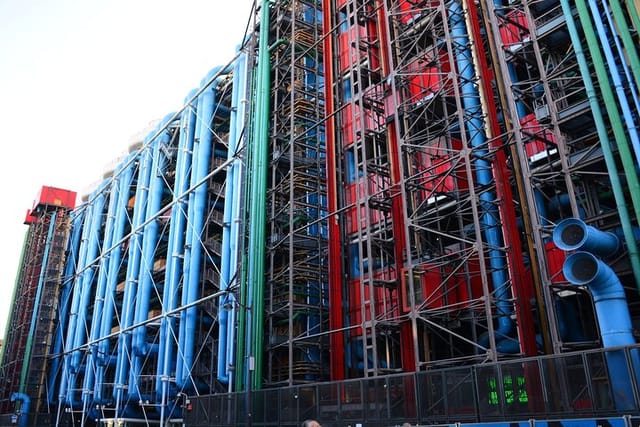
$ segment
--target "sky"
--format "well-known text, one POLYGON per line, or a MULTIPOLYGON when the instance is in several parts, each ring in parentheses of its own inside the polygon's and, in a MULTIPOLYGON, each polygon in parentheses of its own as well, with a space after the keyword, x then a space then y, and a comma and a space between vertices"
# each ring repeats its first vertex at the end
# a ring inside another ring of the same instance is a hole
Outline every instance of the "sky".
POLYGON ((0 0, 0 131, 1 145, 0 190, 3 194, 0 214, 0 338, 4 335, 21 252, 27 230, 24 219, 42 185, 77 191, 80 198, 100 179, 107 166, 127 151, 134 137, 154 121, 181 108, 189 91, 196 87, 211 68, 228 63, 233 57, 251 16, 252 0, 0 0))

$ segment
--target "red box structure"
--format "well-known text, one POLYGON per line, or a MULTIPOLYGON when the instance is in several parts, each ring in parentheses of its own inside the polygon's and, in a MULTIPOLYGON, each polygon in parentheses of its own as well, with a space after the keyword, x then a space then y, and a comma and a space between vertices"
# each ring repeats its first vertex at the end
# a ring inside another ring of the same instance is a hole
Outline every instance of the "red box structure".
POLYGON ((77 193, 72 191, 48 186, 43 186, 40 190, 34 202, 34 209, 38 206, 57 206, 72 209, 75 207, 77 193))
POLYGON ((547 142, 556 144, 556 139, 554 134, 552 131, 541 126, 534 113, 532 113, 524 117, 520 120, 523 140, 525 141, 525 150, 528 157, 531 157, 546 150, 548 145, 547 142))

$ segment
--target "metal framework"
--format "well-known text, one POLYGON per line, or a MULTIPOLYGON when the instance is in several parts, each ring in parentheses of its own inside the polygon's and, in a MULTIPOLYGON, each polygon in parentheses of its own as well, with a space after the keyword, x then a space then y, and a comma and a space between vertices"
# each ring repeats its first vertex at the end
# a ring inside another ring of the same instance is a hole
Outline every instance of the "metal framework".
POLYGON ((322 33, 319 2, 311 0, 275 1, 270 6, 270 63, 272 77, 269 128, 269 177, 267 211, 267 238, 265 350, 267 354, 264 386, 290 385, 327 379, 328 351, 327 264, 326 180, 324 126, 323 65, 322 46, 319 41, 322 33))

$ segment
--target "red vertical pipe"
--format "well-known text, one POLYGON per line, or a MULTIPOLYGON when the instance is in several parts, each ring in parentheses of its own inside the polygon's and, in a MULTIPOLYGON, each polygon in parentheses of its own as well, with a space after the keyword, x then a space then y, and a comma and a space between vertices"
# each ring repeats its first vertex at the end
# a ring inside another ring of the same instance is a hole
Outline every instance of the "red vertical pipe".
POLYGON ((334 60, 331 17, 331 0, 323 0, 323 31, 325 102, 325 110, 326 118, 325 127, 327 182, 327 202, 328 218, 329 252, 328 266, 329 276, 329 319, 330 329, 335 332, 330 333, 330 370, 331 380, 341 380, 345 378, 345 347, 343 327, 344 327, 342 308, 343 295, 342 290, 341 236, 338 220, 337 186, 335 122, 333 89, 334 81, 334 60))
MULTIPOLYGON (((405 258, 405 249, 406 245, 405 232, 404 209, 402 197, 401 175, 399 149, 396 125, 396 120, 391 120, 387 127, 388 148, 391 172, 392 187, 390 192, 392 199, 393 232, 395 241, 394 252, 396 260, 397 278, 398 283, 401 283, 405 258)), ((382 78, 386 79, 389 75, 392 67, 391 60, 386 54, 390 49, 387 33, 386 15, 382 2, 377 0, 376 5, 380 47, 382 78)), ((415 371, 416 365, 412 326, 410 322, 402 322, 401 327, 401 353, 402 367, 404 371, 415 371)))
MULTIPOLYGON (((503 236, 507 252, 508 267, 512 281, 512 287, 518 309, 515 310, 518 317, 517 325, 521 339, 520 347, 525 356, 537 356, 537 347, 533 319, 530 315, 532 306, 530 302, 534 295, 530 280, 525 270, 524 260, 521 249, 521 242, 517 230, 518 230, 512 190, 509 184, 509 174, 505 152, 501 148, 501 140, 493 137, 500 134, 500 128, 494 95, 490 85, 486 85, 485 93, 488 115, 488 123, 492 138, 490 140, 491 150, 495 152, 495 160, 493 164, 493 170, 496 181, 496 195, 498 200, 502 201, 499 206, 502 219, 503 236)), ((478 73, 481 82, 490 82, 495 78, 489 67, 485 50, 481 40, 480 22, 475 4, 467 2, 467 11, 472 25, 471 29, 475 43, 479 65, 478 73)))

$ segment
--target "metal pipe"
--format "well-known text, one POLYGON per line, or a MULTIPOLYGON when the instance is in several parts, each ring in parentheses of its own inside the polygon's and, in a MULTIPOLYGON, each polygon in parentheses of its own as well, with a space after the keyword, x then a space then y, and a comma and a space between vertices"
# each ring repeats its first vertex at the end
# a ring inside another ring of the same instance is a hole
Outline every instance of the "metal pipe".
POLYGON ((251 290, 247 303, 250 310, 247 314, 250 320, 247 324, 247 349, 249 360, 248 370, 246 374, 248 387, 256 390, 261 388, 262 374, 263 345, 264 275, 266 222, 267 169, 268 163, 268 119, 270 112, 270 57, 268 48, 270 23, 269 8, 270 0, 262 0, 261 7, 258 53, 257 76, 254 101, 253 118, 254 124, 251 145, 251 167, 250 171, 251 181, 250 185, 251 191, 249 214, 249 235, 247 285, 251 290), (255 367, 255 372, 251 374, 251 367, 255 367))
POLYGON ((90 208, 84 225, 86 234, 83 233, 83 240, 82 244, 86 245, 85 257, 80 267, 80 272, 76 280, 76 291, 78 295, 77 304, 74 311, 75 315, 73 328, 69 329, 70 348, 71 352, 65 360, 69 360, 68 367, 69 376, 67 394, 67 403, 72 406, 78 403, 74 398, 76 377, 81 368, 82 352, 80 348, 85 342, 87 329, 86 318, 89 301, 92 291, 92 287, 95 275, 95 269, 93 263, 98 253, 101 232, 102 218, 105 201, 104 191, 107 181, 103 181, 93 194, 89 202, 90 208))
MULTIPOLYGON (((114 226, 111 246, 123 240, 128 214, 128 204, 131 193, 131 187, 134 171, 134 163, 129 161, 136 154, 131 152, 123 164, 124 169, 120 174, 116 173, 114 178, 117 182, 117 189, 110 196, 117 199, 114 215, 114 226)), ((110 248, 105 297, 99 336, 104 338, 110 334, 113 326, 115 303, 115 294, 123 251, 119 245, 115 248, 110 248)), ((110 339, 104 339, 98 343, 96 381, 94 388, 94 401, 98 404, 103 404, 103 380, 106 367, 112 359, 110 355, 110 339)))
MULTIPOLYGON (((118 198, 118 180, 117 176, 121 171, 121 165, 117 167, 115 176, 111 179, 109 193, 109 204, 107 210, 107 217, 104 229, 104 238, 102 244, 102 253, 99 262, 98 273, 89 338, 90 342, 96 341, 100 335, 103 318, 103 310, 107 288, 107 284, 108 272, 110 268, 112 252, 105 249, 112 247, 114 236, 115 220, 118 198)), ((99 356, 98 345, 90 345, 85 366, 85 373, 82 398, 84 407, 88 407, 91 399, 92 403, 96 403, 95 389, 102 390, 102 376, 98 374, 97 360, 99 356), (90 393, 94 393, 92 399, 90 393)))
POLYGON ((27 414, 29 413, 30 407, 30 403, 31 401, 28 395, 22 392, 14 393, 16 392, 12 393, 10 398, 11 402, 20 402, 21 404, 20 406, 19 423, 18 422, 19 427, 26 427, 28 424, 28 418, 27 414))
MULTIPOLYGON (((324 0, 322 9, 323 21, 323 47, 325 60, 324 65, 325 114, 327 118, 325 124, 327 183, 328 242, 329 248, 328 268, 329 278, 329 321, 331 330, 341 331, 344 326, 342 300, 342 267, 340 239, 339 217, 336 213, 338 209, 337 169, 336 164, 337 159, 336 148, 336 127, 334 111, 334 52, 331 17, 332 5, 331 0, 324 0)), ((331 380, 341 380, 345 378, 345 346, 344 332, 337 332, 330 335, 330 370, 331 380)))
MULTIPOLYGON (((607 126, 604 121, 600 107, 600 100, 597 95, 583 48, 581 38, 578 32, 568 0, 560 0, 561 4, 584 84, 588 100, 592 111, 597 132, 611 183, 616 205, 625 237, 630 260, 638 292, 640 292, 640 256, 633 233, 633 229, 619 175, 615 157, 609 139, 607 126)), ((633 161, 629 166, 629 149, 618 136, 622 130, 619 123, 614 127, 614 136, 618 142, 619 150, 625 151, 626 155, 621 154, 627 179, 632 179, 629 182, 636 218, 640 217, 639 212, 640 202, 637 198, 638 179, 634 172, 631 176, 629 168, 633 169, 633 161)), ((596 37, 592 30, 587 32, 587 42, 591 51, 596 50, 596 56, 592 58, 594 63, 599 62, 596 68, 598 79, 608 79, 606 69, 604 69, 597 45, 596 37)), ((584 0, 578 0, 576 3, 581 23, 583 28, 590 23, 584 0)), ((610 88, 607 92, 607 82, 603 87, 601 82, 601 90, 608 93, 604 100, 608 111, 614 101, 610 88)))
MULTIPOLYGON (((633 328, 624 289, 619 279, 610 267, 589 252, 577 252, 567 257, 563 266, 563 273, 569 282, 574 284, 588 287, 592 294, 603 344, 605 349, 636 344, 632 332, 633 328)), ((618 411, 636 408, 632 383, 625 352, 620 350, 606 352, 607 366, 613 391, 613 397, 618 411)), ((636 385, 640 378, 637 378, 640 367, 640 356, 635 348, 631 353, 631 365, 636 375, 636 385)))
MULTIPOLYGON (((606 31, 598 6, 595 0, 588 0, 590 10, 596 26, 598 39, 606 41, 600 44, 604 53, 607 67, 608 75, 615 90, 617 101, 623 116, 626 130, 626 135, 631 142, 635 156, 636 164, 640 165, 640 139, 626 94, 625 87, 622 81, 618 65, 610 44, 610 40, 614 33, 606 31)), ((623 57, 622 59, 623 63, 627 59, 623 57)))
MULTIPOLYGON (((465 111, 470 116, 465 124, 470 137, 470 143, 474 149, 476 177, 477 184, 482 187, 492 185, 493 181, 490 164, 485 158, 488 153, 487 148, 482 148, 487 142, 483 131, 484 125, 482 117, 474 73, 469 50, 462 47, 466 45, 468 41, 467 32, 459 3, 454 0, 448 8, 451 28, 451 37, 456 41, 455 54, 457 66, 461 80, 461 94, 465 111)), ((499 230, 498 217, 498 211, 495 205, 495 195, 490 191, 484 191, 479 195, 482 214, 481 219, 486 242, 489 247, 488 254, 498 318, 498 326, 494 331, 494 336, 498 342, 505 341, 513 334, 514 324, 510 317, 512 310, 505 284, 508 282, 505 263, 503 255, 499 249, 503 246, 499 230)), ((488 346, 489 337, 485 335, 481 340, 480 345, 488 346)), ((504 350, 509 351, 513 350, 510 345, 504 344, 504 350)))
MULTIPOLYGON (((139 274, 142 244, 142 225, 145 221, 145 209, 147 201, 152 159, 149 147, 143 147, 138 153, 139 161, 132 221, 128 247, 128 259, 120 321, 120 330, 127 329, 133 324, 135 311, 136 285, 139 274)), ((113 392, 116 406, 115 417, 122 415, 120 406, 123 401, 124 394, 127 384, 128 375, 130 367, 129 357, 131 353, 131 334, 121 333, 118 337, 117 361, 113 392)), ((145 146, 151 141, 148 134, 144 141, 145 146)))
POLYGON ((54 232, 56 231, 57 225, 58 211, 53 211, 51 215, 41 263, 34 303, 29 326, 29 331, 26 344, 24 350, 24 357, 22 366, 18 391, 21 393, 25 393, 28 370, 31 364, 31 355, 33 348, 33 341, 36 331, 36 326, 40 310, 39 308, 46 276, 49 269, 48 262, 54 232))
POLYGON ((583 221, 577 218, 567 218, 556 225, 553 234, 553 241, 559 248, 565 251, 587 251, 602 257, 609 257, 615 255, 620 249, 620 243, 617 237, 614 233, 602 231, 588 225, 583 221))
MULTIPOLYGON (((238 253, 239 223, 241 216, 241 199, 242 161, 238 157, 239 143, 243 135, 244 121, 246 109, 244 99, 246 89, 247 69, 247 59, 246 54, 240 54, 234 66, 230 130, 228 138, 229 143, 228 158, 232 162, 227 170, 225 194, 224 221, 222 240, 222 250, 220 280, 220 291, 227 290, 233 282, 237 282, 238 266, 238 253)), ((223 384, 229 385, 229 391, 232 391, 233 355, 235 343, 234 325, 236 305, 235 294, 229 293, 218 300, 218 316, 219 324, 217 366, 217 379, 223 384)))
MULTIPOLYGON (((57 315, 57 324, 55 330, 55 335, 52 353, 53 357, 50 365, 47 392, 49 404, 53 405, 57 401, 55 393, 58 391, 58 379, 63 347, 64 335, 68 321, 69 299, 71 295, 73 280, 73 275, 77 265, 81 234, 85 211, 85 207, 81 206, 72 211, 71 230, 71 237, 68 244, 64 275, 62 279, 62 288, 59 300, 59 309, 57 315)), ((10 314, 9 318, 13 318, 10 314)), ((14 302, 15 296, 12 299, 14 302)))
MULTIPOLYGON (((167 163, 166 148, 170 142, 169 124, 174 118, 179 119, 174 113, 169 113, 160 122, 157 129, 166 129, 152 142, 153 156, 149 182, 148 197, 145 215, 146 221, 143 229, 141 262, 137 284, 134 324, 138 324, 148 318, 150 300, 154 285, 153 277, 154 271, 155 252, 157 248, 159 224, 156 217, 161 208, 163 196, 165 189, 165 170, 167 163)), ((141 372, 143 359, 149 355, 154 349, 157 353, 158 345, 150 345, 147 341, 147 328, 145 324, 133 330, 132 345, 132 359, 129 377, 129 393, 139 399, 143 398, 140 392, 138 383, 141 372)), ((145 400, 149 400, 149 396, 144 396, 145 400)))
MULTIPOLYGON (((614 25, 610 23, 613 35, 618 34, 622 40, 626 54, 621 52, 619 57, 623 58, 623 66, 627 65, 625 58, 629 61, 635 84, 633 86, 630 79, 630 86, 635 87, 634 94, 637 96, 638 91, 640 91, 640 58, 636 49, 636 45, 633 40, 630 29, 625 18, 623 9, 619 0, 610 0, 609 4, 611 8, 610 13, 605 0, 603 3, 603 7, 608 18, 613 14, 614 25)), ((629 9, 629 14, 636 32, 640 23, 640 19, 638 19, 637 10, 632 5, 629 9)))
MULTIPOLYGON (((169 378, 176 362, 175 353, 175 337, 176 319, 172 316, 165 315, 177 307, 178 295, 183 266, 186 217, 186 194, 189 184, 196 118, 196 106, 193 102, 194 96, 198 91, 194 89, 186 96, 184 103, 190 105, 182 115, 176 163, 173 193, 173 206, 171 213, 168 248, 163 294, 162 316, 160 331, 160 347, 158 356, 156 392, 156 399, 167 401, 169 394, 169 378)), ((165 405, 161 405, 161 411, 165 409, 165 405)), ((164 419, 163 413, 160 419, 164 419)))
MULTIPOLYGON (((207 176, 209 170, 213 144, 212 140, 213 134, 209 127, 212 120, 217 111, 218 98, 217 91, 219 82, 230 72, 229 68, 216 67, 210 71, 200 84, 204 86, 208 84, 208 88, 200 94, 198 108, 198 121, 194 150, 194 164, 191 177, 192 187, 200 181, 200 185, 190 194, 188 210, 188 216, 191 227, 188 227, 191 239, 188 243, 190 251, 188 270, 185 274, 182 297, 182 304, 186 305, 197 300, 199 291, 202 250, 201 236, 203 231, 204 219, 207 209, 207 181, 202 179, 207 176)), ((176 369, 176 383, 181 389, 195 391, 196 385, 190 380, 194 356, 197 314, 197 307, 191 307, 184 312, 180 322, 179 342, 181 351, 178 359, 180 370, 176 369)))

